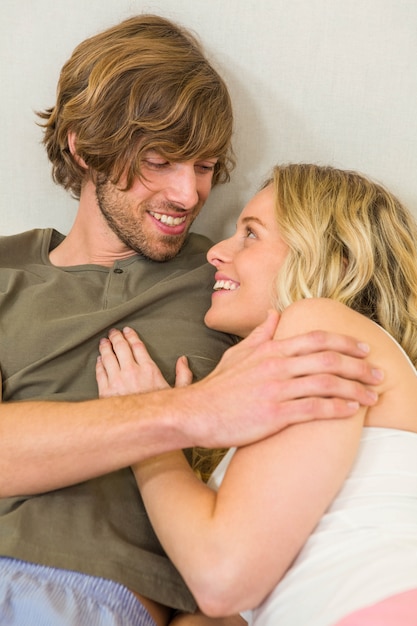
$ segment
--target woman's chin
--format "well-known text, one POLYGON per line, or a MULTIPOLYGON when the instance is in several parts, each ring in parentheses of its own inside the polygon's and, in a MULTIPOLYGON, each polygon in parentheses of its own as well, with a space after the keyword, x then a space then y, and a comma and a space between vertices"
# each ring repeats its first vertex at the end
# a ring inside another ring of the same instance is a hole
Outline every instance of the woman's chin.
POLYGON ((206 314, 204 318, 204 322, 207 327, 216 331, 232 333, 232 332, 229 328, 226 320, 222 319, 217 315, 213 313, 211 309, 209 309, 206 314))
POLYGON ((205 325, 209 328, 210 328, 214 330, 218 330, 216 322, 218 322, 219 321, 214 318, 216 317, 211 314, 211 310, 209 309, 205 315, 204 320, 205 325))

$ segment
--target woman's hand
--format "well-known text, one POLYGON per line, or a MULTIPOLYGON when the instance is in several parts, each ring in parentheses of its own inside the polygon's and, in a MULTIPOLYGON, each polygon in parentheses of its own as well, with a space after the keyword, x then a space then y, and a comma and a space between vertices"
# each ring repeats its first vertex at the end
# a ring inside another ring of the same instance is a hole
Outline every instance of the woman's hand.
MULTIPOLYGON (((97 360, 96 367, 96 377, 100 398, 118 395, 125 395, 133 393, 141 393, 169 388, 168 384, 157 365, 150 356, 144 344, 133 329, 126 327, 121 331, 114 329, 109 332, 108 338, 104 338, 100 341, 99 348, 100 355, 97 360)), ((188 366, 188 361, 184 355, 177 360, 176 367, 176 387, 186 386, 192 382, 192 373, 188 366)))

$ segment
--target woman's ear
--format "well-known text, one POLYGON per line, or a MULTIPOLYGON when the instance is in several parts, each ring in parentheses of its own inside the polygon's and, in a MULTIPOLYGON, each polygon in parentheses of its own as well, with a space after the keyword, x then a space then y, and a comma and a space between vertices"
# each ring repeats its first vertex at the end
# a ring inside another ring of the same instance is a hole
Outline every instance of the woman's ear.
POLYGON ((88 167, 84 160, 78 154, 76 150, 76 135, 73 131, 69 131, 67 136, 69 149, 74 159, 79 166, 86 170, 88 169, 88 167))

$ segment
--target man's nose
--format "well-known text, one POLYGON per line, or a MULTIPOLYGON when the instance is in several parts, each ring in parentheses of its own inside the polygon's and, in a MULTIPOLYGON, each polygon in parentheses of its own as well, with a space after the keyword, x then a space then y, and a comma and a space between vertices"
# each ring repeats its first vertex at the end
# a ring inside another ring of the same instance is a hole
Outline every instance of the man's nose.
POLYGON ((197 177, 193 164, 178 163, 173 169, 167 192, 167 200, 180 208, 189 209, 193 208, 197 203, 199 199, 197 187, 197 177))

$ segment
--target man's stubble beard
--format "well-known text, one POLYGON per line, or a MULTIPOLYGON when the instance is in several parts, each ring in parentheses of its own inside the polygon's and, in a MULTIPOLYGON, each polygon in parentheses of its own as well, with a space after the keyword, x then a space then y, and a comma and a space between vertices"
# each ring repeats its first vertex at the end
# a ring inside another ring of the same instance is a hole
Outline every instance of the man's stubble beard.
MULTIPOLYGON (((96 197, 100 211, 108 226, 123 244, 146 259, 159 262, 164 262, 173 259, 181 250, 185 242, 189 228, 181 235, 162 235, 154 242, 147 237, 141 226, 140 220, 133 220, 131 206, 124 202, 123 191, 118 190, 108 179, 102 179, 96 182, 96 197)), ((148 204, 150 209, 157 209, 146 201, 141 204, 142 210, 140 214, 142 220, 148 204)), ((169 204, 157 206, 161 212, 169 212, 169 204)))

